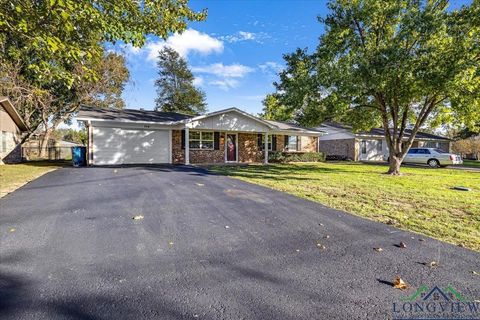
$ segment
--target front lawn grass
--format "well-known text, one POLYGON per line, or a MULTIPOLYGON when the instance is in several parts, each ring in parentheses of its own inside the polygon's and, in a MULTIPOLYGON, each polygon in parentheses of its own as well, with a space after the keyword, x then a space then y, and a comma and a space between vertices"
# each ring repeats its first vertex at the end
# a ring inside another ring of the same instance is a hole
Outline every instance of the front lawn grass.
POLYGON ((59 162, 37 161, 18 164, 10 164, 0 165, 0 198, 29 182, 48 172, 49 172, 57 169, 66 164, 59 162))
POLYGON ((234 166, 219 166, 211 168, 215 172, 268 187, 322 203, 328 206, 381 222, 393 221, 395 226, 480 251, 480 173, 465 170, 418 168, 402 167, 403 176, 392 176, 384 174, 388 170, 386 166, 353 163, 297 163, 262 166, 254 165, 244 167, 234 166), (451 190, 452 186, 463 186, 473 189, 470 192, 451 190))

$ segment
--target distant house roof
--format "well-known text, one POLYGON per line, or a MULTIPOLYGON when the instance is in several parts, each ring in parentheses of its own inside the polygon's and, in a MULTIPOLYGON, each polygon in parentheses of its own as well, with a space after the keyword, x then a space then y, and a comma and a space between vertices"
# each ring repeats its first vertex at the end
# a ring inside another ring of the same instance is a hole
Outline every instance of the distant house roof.
MULTIPOLYGON (((435 140, 442 140, 449 141, 452 139, 442 136, 428 133, 419 131, 415 137, 416 139, 435 140)), ((368 131, 363 131, 355 132, 355 135, 360 136, 384 136, 385 132, 383 128, 373 128, 368 131)), ((321 125, 333 127, 339 129, 343 129, 352 132, 352 127, 350 126, 334 122, 326 122, 321 125)), ((408 138, 411 134, 413 130, 405 129, 405 137, 408 138)))
POLYGON ((296 131, 301 132, 308 131, 322 133, 326 133, 323 131, 318 129, 306 128, 293 123, 282 121, 264 120, 267 122, 273 125, 281 130, 296 131))
POLYGON ((18 112, 11 102, 8 97, 0 96, 0 103, 4 109, 9 115, 21 131, 27 131, 28 127, 27 126, 18 112))
POLYGON ((189 115, 173 112, 163 112, 148 110, 126 109, 100 109, 96 108, 82 107, 78 113, 77 118, 79 120, 96 120, 103 121, 138 122, 172 123, 181 121, 193 117, 189 115))

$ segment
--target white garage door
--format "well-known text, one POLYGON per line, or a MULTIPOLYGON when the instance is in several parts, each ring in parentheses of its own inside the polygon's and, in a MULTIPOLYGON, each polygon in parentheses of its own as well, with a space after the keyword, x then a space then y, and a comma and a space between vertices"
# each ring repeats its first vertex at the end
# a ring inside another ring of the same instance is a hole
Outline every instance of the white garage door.
POLYGON ((143 164, 166 163, 170 163, 170 135, 168 130, 143 130, 101 127, 93 127, 93 165, 123 164, 143 164))

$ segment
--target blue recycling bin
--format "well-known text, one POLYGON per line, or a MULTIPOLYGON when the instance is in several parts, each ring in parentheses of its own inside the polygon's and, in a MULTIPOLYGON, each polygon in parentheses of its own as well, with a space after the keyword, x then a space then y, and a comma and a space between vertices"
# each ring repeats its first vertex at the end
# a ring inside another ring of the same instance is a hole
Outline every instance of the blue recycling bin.
POLYGON ((73 166, 76 167, 86 166, 86 147, 80 146, 76 146, 72 147, 72 158, 73 166))

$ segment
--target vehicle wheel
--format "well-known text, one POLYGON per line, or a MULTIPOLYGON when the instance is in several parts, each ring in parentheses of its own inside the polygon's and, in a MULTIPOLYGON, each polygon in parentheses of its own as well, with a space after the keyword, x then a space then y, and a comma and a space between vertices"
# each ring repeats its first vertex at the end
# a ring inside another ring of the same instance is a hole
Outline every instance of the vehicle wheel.
POLYGON ((427 164, 432 168, 436 168, 440 167, 440 164, 438 160, 434 159, 429 159, 431 160, 428 160, 427 164))

